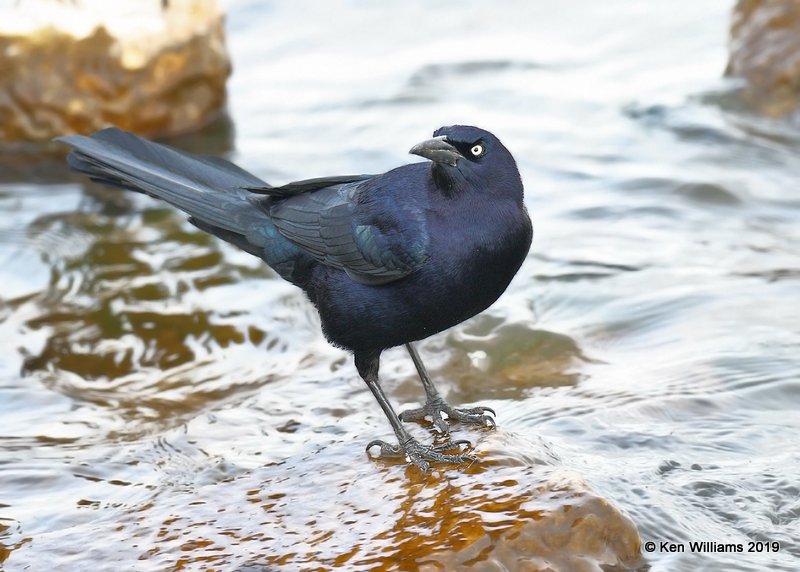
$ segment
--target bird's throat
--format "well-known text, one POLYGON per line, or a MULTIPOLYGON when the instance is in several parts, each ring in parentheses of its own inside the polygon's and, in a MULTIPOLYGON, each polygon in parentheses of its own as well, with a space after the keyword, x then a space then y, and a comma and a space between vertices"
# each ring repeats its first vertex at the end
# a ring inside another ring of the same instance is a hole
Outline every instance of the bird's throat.
POLYGON ((457 167, 452 167, 445 165, 432 163, 431 171, 434 183, 443 196, 448 198, 452 198, 459 194, 455 179, 455 177, 458 173, 457 167))

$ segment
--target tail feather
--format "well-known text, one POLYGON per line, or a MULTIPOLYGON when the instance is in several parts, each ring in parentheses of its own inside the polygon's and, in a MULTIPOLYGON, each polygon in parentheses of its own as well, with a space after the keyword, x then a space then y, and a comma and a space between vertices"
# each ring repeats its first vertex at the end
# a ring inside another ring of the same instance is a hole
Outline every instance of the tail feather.
POLYGON ((87 137, 78 135, 63 137, 58 139, 74 147, 67 160, 73 170, 87 175, 95 181, 145 193, 165 201, 182 210, 203 223, 241 234, 245 233, 254 221, 267 218, 267 214, 254 206, 248 198, 249 194, 243 186, 269 186, 259 178, 220 158, 190 155, 173 148, 148 141, 130 133, 114 128, 109 128, 87 137))
POLYGON ((119 129, 110 128, 88 136, 69 136, 58 139, 74 147, 67 159, 71 168, 98 182, 145 193, 165 201, 190 215, 190 221, 199 228, 233 244, 246 251, 261 258, 287 280, 302 286, 308 278, 314 259, 280 234, 271 219, 267 209, 271 199, 248 191, 245 187, 268 189, 269 185, 255 176, 220 158, 191 155, 170 147, 151 142, 119 129))

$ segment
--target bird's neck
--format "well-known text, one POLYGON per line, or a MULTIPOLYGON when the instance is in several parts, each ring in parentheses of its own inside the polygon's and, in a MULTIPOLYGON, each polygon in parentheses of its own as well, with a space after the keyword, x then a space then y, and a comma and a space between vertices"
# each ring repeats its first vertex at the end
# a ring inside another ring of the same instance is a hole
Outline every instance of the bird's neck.
POLYGON ((442 196, 449 199, 455 198, 463 192, 464 186, 459 184, 458 178, 463 178, 458 170, 443 166, 436 163, 432 163, 430 172, 435 186, 442 196))
POLYGON ((430 170, 430 175, 438 195, 448 202, 461 199, 471 200, 470 196, 477 193, 486 198, 491 196, 496 199, 507 200, 513 200, 518 208, 523 208, 523 189, 521 180, 517 173, 516 178, 503 177, 485 181, 477 180, 471 172, 465 173, 458 169, 432 163, 430 170))

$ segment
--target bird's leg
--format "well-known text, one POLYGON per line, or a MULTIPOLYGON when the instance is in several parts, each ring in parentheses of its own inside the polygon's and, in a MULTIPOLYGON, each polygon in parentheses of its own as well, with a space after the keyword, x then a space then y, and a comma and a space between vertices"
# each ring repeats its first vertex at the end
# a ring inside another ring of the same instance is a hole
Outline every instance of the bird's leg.
POLYGON ((443 399, 430 378, 416 349, 411 343, 407 343, 406 347, 414 363, 423 385, 426 395, 426 404, 420 408, 404 411, 400 415, 401 421, 416 421, 429 420, 439 432, 445 435, 449 434, 449 425, 442 415, 446 414, 448 419, 456 420, 463 423, 480 425, 495 428, 496 424, 494 418, 495 412, 491 408, 483 406, 459 409, 450 407, 443 399))
POLYGON ((379 384, 378 375, 380 352, 357 352, 354 357, 357 369, 386 415, 398 439, 398 444, 394 445, 380 440, 374 440, 367 445, 367 452, 374 446, 380 446, 380 452, 379 456, 386 457, 404 458, 425 472, 429 471, 431 462, 459 464, 475 461, 474 457, 461 452, 461 446, 470 444, 465 441, 448 442, 442 445, 427 447, 421 444, 409 434, 392 407, 379 384), (446 454, 450 451, 459 450, 459 454, 446 454))

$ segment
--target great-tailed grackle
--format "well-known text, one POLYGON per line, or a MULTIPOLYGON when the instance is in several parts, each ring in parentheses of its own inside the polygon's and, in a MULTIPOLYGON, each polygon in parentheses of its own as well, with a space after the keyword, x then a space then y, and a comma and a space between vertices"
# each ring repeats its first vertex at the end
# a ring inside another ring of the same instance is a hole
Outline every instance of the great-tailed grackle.
POLYGON ((533 230, 523 202, 523 185, 513 156, 493 134, 475 127, 457 125, 438 129, 433 138, 416 145, 409 151, 432 161, 405 165, 382 174, 328 177, 273 186, 220 158, 191 155, 114 128, 86 136, 70 136, 60 139, 74 148, 68 157, 69 166, 96 181, 149 194, 185 211, 194 225, 261 258, 283 278, 300 287, 320 312, 323 333, 332 344, 354 352, 355 366, 387 416, 398 439, 397 445, 375 440, 366 447, 380 446, 380 455, 404 457, 426 472, 430 462, 462 463, 471 458, 461 448, 463 441, 425 447, 410 435, 401 422, 430 418, 438 430, 448 435, 448 420, 495 426, 488 407, 458 409, 448 406, 434 387, 412 342, 452 327, 486 309, 502 294, 528 254, 533 230), (405 344, 427 392, 425 406, 396 415, 378 382, 379 358, 383 350, 405 344))

